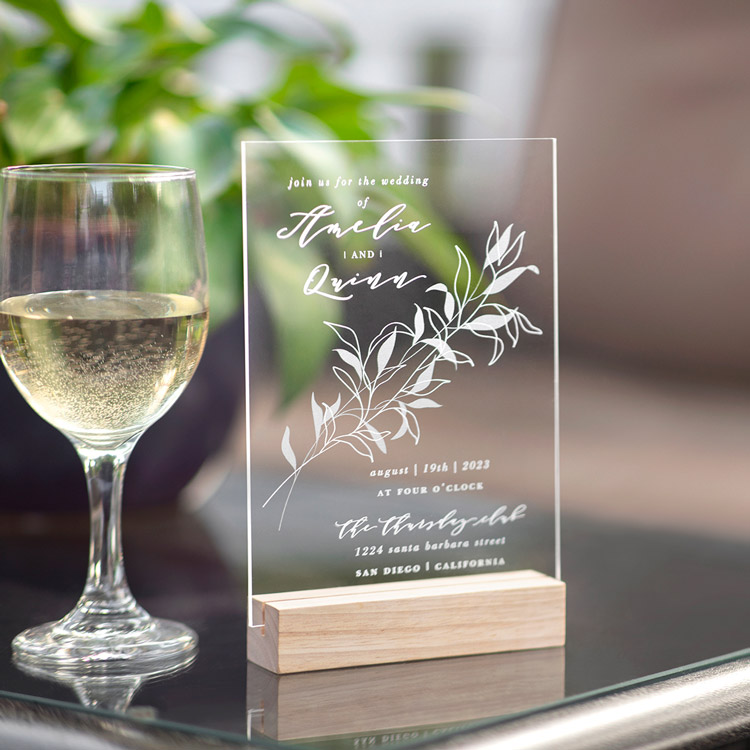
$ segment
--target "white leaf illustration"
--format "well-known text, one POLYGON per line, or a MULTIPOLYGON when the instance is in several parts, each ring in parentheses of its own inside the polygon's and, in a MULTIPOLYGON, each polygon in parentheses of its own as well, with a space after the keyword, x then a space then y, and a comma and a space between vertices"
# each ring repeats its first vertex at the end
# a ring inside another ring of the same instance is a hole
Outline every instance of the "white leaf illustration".
POLYGON ((449 379, 434 379, 424 388, 418 391, 413 388, 406 391, 405 395, 420 395, 425 396, 430 395, 435 392, 444 385, 451 382, 449 379))
POLYGON ((456 358, 454 353, 450 346, 446 342, 441 339, 435 338, 423 340, 423 343, 432 346, 438 351, 440 359, 446 360, 454 364, 457 364, 456 358))
POLYGON ((430 408, 439 408, 441 405, 431 399, 427 398, 419 398, 407 405, 413 409, 430 408))
POLYGON ((526 271, 530 271, 538 275, 539 271, 538 267, 534 265, 515 268, 500 275, 491 282, 484 293, 487 295, 498 293, 506 289, 526 271))
POLYGON ((341 404, 341 395, 339 394, 335 402, 329 406, 327 404, 324 413, 324 421, 328 421, 329 419, 333 419, 338 412, 341 404))
POLYGON ((339 442, 350 446, 357 453, 370 459, 371 462, 374 461, 374 456, 372 450, 367 442, 358 436, 354 435, 350 435, 345 438, 339 438, 339 442))
POLYGON ((519 330, 519 324, 517 318, 514 316, 512 320, 507 324, 507 330, 511 338, 512 346, 515 347, 519 340, 520 331, 519 330))
POLYGON ((516 316, 521 327, 525 332, 531 334, 535 335, 539 335, 543 333, 542 329, 536 326, 531 323, 527 316, 523 315, 522 313, 516 312, 516 316))
POLYGON ((433 380, 433 376, 436 360, 432 360, 427 367, 421 370, 417 379, 413 386, 410 389, 410 393, 415 394, 425 390, 433 380))
POLYGON ((483 305, 483 309, 490 310, 494 310, 498 314, 504 315, 509 314, 514 314, 518 312, 518 308, 509 308, 501 304, 489 302, 483 305))
POLYGON ((523 250, 523 245, 526 232, 521 232, 500 257, 497 264, 498 271, 502 271, 513 266, 518 260, 523 250), (511 251, 515 248, 515 252, 511 251))
MULTIPOLYGON (((369 434, 369 436, 364 436, 372 440, 382 453, 387 454, 387 449, 384 440, 384 434, 380 432, 369 423, 365 422, 363 426, 369 434)), ((390 433, 385 433, 386 436, 390 433)))
POLYGON ((311 394, 311 406, 313 419, 313 423, 316 440, 319 436, 323 420, 323 412, 320 406, 316 401, 314 391, 311 394))
POLYGON ((424 314, 421 307, 417 306, 417 307, 414 319, 414 333, 413 342, 416 343, 420 338, 423 335, 425 326, 424 321, 424 314))
POLYGON ((471 270, 471 265, 467 257, 459 246, 455 246, 458 258, 458 262, 453 284, 454 294, 456 299, 462 300, 464 304, 468 298, 469 290, 471 286, 472 275, 471 270), (464 266, 466 278, 462 290, 459 284, 464 266))
POLYGON ((453 295, 447 292, 444 307, 445 316, 447 321, 451 321, 453 317, 455 310, 455 299, 453 295))
POLYGON ((494 346, 493 356, 489 363, 489 365, 495 364, 503 354, 505 346, 504 341, 496 336, 494 346))
POLYGON ((407 419, 409 422, 409 433, 413 438, 416 446, 418 444, 421 436, 420 426, 416 416, 411 412, 407 412, 407 419))
POLYGON ((416 445, 420 440, 419 410, 442 408, 431 396, 451 380, 434 376, 442 361, 450 362, 457 368, 466 364, 474 367, 474 360, 462 350, 460 333, 492 342, 491 366, 501 357, 508 345, 517 346, 522 333, 539 335, 543 332, 516 308, 508 307, 500 297, 492 299, 491 295, 500 294, 526 272, 541 273, 536 265, 515 266, 522 253, 525 231, 512 238, 513 225, 508 225, 502 233, 495 221, 487 239, 484 265, 480 277, 472 284, 472 262, 469 256, 456 246, 457 259, 451 292, 445 283, 435 283, 427 290, 445 294, 443 302, 429 306, 415 305, 413 328, 401 321, 389 322, 362 347, 355 330, 345 325, 324 321, 344 347, 334 350, 342 361, 331 369, 342 386, 334 404, 319 403, 311 392, 312 420, 316 438, 299 466, 290 439, 290 427, 286 426, 281 443, 282 454, 293 469, 265 502, 264 506, 284 487, 288 487, 287 504, 300 472, 308 463, 336 445, 345 445, 374 463, 375 448, 387 455, 386 439, 396 440, 408 434, 412 436, 416 445), (388 412, 397 412, 398 428, 395 432, 380 429, 381 417, 388 412), (357 425, 344 435, 343 423, 354 419, 357 425), (405 333, 397 358, 395 354, 398 333, 405 333), (376 367, 378 376, 371 377, 376 367))
POLYGON ((363 369, 359 358, 347 350, 341 349, 335 349, 334 351, 338 354, 345 363, 352 367, 361 380, 363 373, 363 369))
POLYGON ((400 438, 407 433, 408 429, 408 422, 406 416, 402 414, 402 423, 398 430, 391 438, 391 440, 396 440, 400 438))
POLYGON ((468 364, 473 367, 474 363, 473 359, 467 354, 456 350, 454 350, 454 355, 458 364, 468 364))
POLYGON ((348 326, 327 321, 323 323, 330 328, 344 344, 351 348, 354 352, 359 353, 360 349, 358 337, 355 331, 348 326))
POLYGON ((335 376, 349 392, 356 396, 358 392, 358 388, 353 378, 347 371, 340 367, 334 366, 332 370, 335 376))
POLYGON ((282 454, 295 471, 297 467, 296 457, 290 443, 290 427, 287 425, 282 438, 281 446, 282 454))
POLYGON ((449 293, 447 287, 444 283, 436 283, 428 288, 426 291, 440 291, 445 293, 449 293))
POLYGON ((413 412, 409 411, 404 403, 399 401, 397 404, 397 409, 402 415, 408 432, 413 438, 416 446, 419 442, 420 436, 421 434, 419 424, 417 418, 413 412))
POLYGON ((455 309, 455 298, 444 283, 437 283, 428 288, 426 291, 438 291, 443 292, 446 296, 444 304, 444 309, 446 320, 450 321, 452 319, 455 309))
POLYGON ((383 343, 378 351, 377 360, 377 370, 379 376, 387 365, 390 359, 394 349, 397 335, 397 331, 393 331, 383 343))
POLYGON ((489 331, 496 330, 505 325, 515 316, 511 314, 501 315, 488 315, 479 316, 465 325, 466 330, 477 331, 489 331))
POLYGON ((512 224, 507 227, 501 236, 499 236, 499 228, 497 222, 494 222, 493 228, 488 238, 486 250, 486 256, 484 264, 484 270, 492 264, 500 261, 507 251, 509 245, 512 228, 512 224))
POLYGON ((432 329, 438 334, 444 329, 445 323, 437 312, 431 308, 425 306, 424 310, 428 321, 432 329))
POLYGON ((396 440, 400 438, 405 434, 406 434, 409 428, 409 424, 406 410, 403 404, 399 403, 395 410, 400 414, 402 420, 401 425, 395 434, 391 438, 391 440, 396 440))

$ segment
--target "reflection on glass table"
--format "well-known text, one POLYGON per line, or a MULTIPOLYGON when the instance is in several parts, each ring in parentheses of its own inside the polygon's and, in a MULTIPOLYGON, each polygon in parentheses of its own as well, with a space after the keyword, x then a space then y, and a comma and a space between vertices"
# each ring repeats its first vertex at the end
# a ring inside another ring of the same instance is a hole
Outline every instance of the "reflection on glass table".
POLYGON ((70 687, 82 705, 88 708, 119 712, 126 712, 139 688, 147 682, 166 679, 187 669, 195 659, 196 651, 185 655, 182 663, 174 663, 165 669, 155 667, 137 670, 108 669, 104 667, 94 670, 84 666, 78 669, 72 666, 62 667, 55 669, 32 666, 22 661, 14 660, 15 665, 23 672, 33 677, 70 687))
POLYGON ((28 750, 55 750, 59 748, 75 748, 79 750, 158 750, 165 748, 191 750, 227 750, 248 745, 244 738, 193 728, 189 730, 142 720, 134 720, 126 716, 98 711, 90 711, 59 702, 40 699, 24 699, 18 696, 0 694, 0 746, 28 750))
MULTIPOLYGON (((244 655, 245 597, 242 584, 236 580, 198 520, 169 508, 125 513, 125 546, 132 551, 127 575, 145 607, 158 614, 168 611, 197 631, 202 643, 194 662, 182 670, 161 677, 130 674, 133 683, 145 678, 128 707, 125 680, 117 676, 109 689, 104 678, 77 687, 88 694, 87 700, 102 700, 107 690, 122 691, 120 697, 108 696, 106 702, 119 702, 128 715, 201 726, 216 731, 224 731, 245 737, 245 659, 244 655), (98 698, 90 694, 92 689, 99 692, 98 698)), ((83 513, 3 519, 0 546, 2 559, 0 589, 3 602, 0 643, 2 662, 0 684, 5 692, 75 703, 71 679, 55 680, 21 671, 12 661, 10 644, 15 632, 34 621, 64 614, 80 593, 80 571, 85 569, 88 519, 83 513)))
POLYGON ((422 737, 424 731, 438 735, 450 727, 506 714, 511 714, 560 700, 564 693, 564 651, 560 648, 516 652, 281 675, 275 675, 249 662, 247 684, 248 718, 251 730, 273 739, 298 743, 324 737, 365 734, 369 736, 400 735, 402 739, 422 737))
MULTIPOLYGON (((740 650, 747 645, 750 600, 744 593, 750 570, 746 545, 724 539, 654 531, 569 516, 564 524, 565 576, 568 586, 568 645, 562 650, 506 654, 279 677, 247 664, 245 656, 246 594, 244 574, 244 481, 233 475, 196 515, 164 508, 126 514, 126 544, 131 545, 129 578, 138 598, 155 614, 168 610, 197 631, 202 645, 195 662, 182 672, 142 683, 126 708, 128 687, 114 686, 123 716, 158 726, 180 724, 245 742, 250 729, 253 743, 356 747, 407 744, 437 738, 551 701, 740 650)), ((0 525, 0 594, 4 603, 0 619, 0 686, 5 693, 76 704, 71 683, 54 682, 21 672, 11 661, 10 640, 29 621, 62 615, 79 593, 80 571, 85 568, 86 516, 76 516, 7 516, 0 525)), ((90 682, 83 702, 93 701, 90 682)))

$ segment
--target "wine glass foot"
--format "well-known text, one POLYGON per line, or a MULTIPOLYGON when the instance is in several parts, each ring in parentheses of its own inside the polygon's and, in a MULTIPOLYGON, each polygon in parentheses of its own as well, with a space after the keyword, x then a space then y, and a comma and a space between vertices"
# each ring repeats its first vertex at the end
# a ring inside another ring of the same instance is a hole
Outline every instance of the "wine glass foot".
POLYGON ((197 649, 197 636, 193 630, 183 624, 159 618, 150 618, 129 630, 113 627, 100 626, 93 630, 73 629, 67 626, 65 620, 48 623, 30 628, 16 636, 12 644, 14 660, 19 663, 46 669, 74 668, 94 671, 105 668, 108 673, 166 669, 192 659, 197 649))

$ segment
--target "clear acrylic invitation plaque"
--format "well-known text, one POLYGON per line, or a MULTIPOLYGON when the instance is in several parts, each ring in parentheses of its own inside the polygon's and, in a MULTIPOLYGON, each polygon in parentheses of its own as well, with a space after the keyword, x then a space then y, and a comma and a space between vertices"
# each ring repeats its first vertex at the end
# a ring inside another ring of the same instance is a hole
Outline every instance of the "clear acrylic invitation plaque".
POLYGON ((562 645, 564 638, 564 593, 559 564, 555 142, 552 138, 433 141, 268 141, 243 143, 244 218, 247 270, 248 439, 251 596, 249 660, 280 673, 562 645))

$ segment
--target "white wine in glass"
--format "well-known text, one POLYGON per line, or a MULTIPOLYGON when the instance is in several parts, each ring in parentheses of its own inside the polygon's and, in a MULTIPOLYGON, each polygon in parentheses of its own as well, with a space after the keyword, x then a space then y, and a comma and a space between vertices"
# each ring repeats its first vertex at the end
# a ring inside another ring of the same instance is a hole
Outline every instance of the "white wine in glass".
POLYGON ((127 460, 139 436, 175 402, 194 372, 204 347, 208 320, 207 275, 201 215, 193 171, 176 167, 80 164, 10 167, 2 170, 2 226, 0 236, 0 354, 11 378, 32 407, 71 440, 83 462, 89 491, 91 530, 89 569, 84 591, 75 608, 60 621, 29 628, 12 641, 15 659, 47 667, 166 666, 195 652, 196 634, 185 625, 152 617, 133 599, 124 574, 120 528, 122 484, 127 460))

